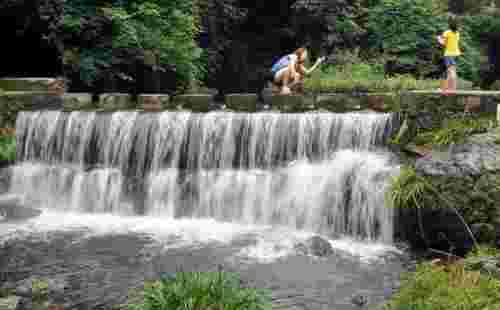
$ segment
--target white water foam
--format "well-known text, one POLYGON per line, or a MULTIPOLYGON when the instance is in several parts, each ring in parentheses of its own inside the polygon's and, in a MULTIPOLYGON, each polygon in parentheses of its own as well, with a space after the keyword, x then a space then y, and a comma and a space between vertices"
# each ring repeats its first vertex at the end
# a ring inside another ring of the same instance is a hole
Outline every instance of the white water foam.
MULTIPOLYGON (((218 222, 212 219, 174 219, 153 217, 125 216, 120 216, 109 214, 86 214, 70 212, 55 212, 51 210, 44 210, 40 216, 21 223, 0 223, 0 232, 1 230, 0 243, 13 238, 28 238, 32 236, 49 239, 53 232, 68 232, 75 231, 83 234, 82 238, 120 234, 138 234, 151 236, 156 243, 163 246, 164 250, 218 245, 223 246, 230 246, 231 242, 241 239, 248 240, 249 244, 240 249, 232 259, 242 259, 262 263, 270 263, 296 253, 295 247, 316 234, 313 232, 299 231, 284 227, 245 225, 218 222)), ((394 247, 390 245, 356 241, 346 238, 334 240, 329 240, 333 248, 355 256, 362 260, 366 261, 379 258, 386 253, 395 251, 394 247)))

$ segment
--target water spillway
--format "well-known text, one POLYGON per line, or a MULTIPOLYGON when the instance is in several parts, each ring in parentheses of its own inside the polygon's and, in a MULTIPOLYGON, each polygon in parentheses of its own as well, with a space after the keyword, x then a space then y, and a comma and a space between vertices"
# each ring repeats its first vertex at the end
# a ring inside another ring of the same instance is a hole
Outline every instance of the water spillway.
POLYGON ((384 146, 391 132, 392 114, 350 113, 344 114, 322 113, 289 114, 275 113, 232 113, 218 112, 203 114, 183 112, 142 113, 134 112, 116 112, 112 113, 39 111, 19 113, 16 126, 18 159, 12 173, 10 192, 21 195, 43 208, 90 213, 113 213, 127 215, 143 214, 171 218, 209 218, 225 222, 291 227, 295 229, 317 232, 331 236, 346 235, 354 238, 392 242, 393 210, 384 206, 384 193, 390 176, 396 174, 398 169, 384 146))

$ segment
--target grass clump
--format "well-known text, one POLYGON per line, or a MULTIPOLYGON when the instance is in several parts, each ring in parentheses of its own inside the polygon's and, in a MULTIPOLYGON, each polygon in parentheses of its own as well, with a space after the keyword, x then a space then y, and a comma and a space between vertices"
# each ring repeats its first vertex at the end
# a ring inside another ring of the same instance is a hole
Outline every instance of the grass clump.
POLYGON ((489 310, 500 309, 500 281, 496 279, 483 275, 478 271, 467 270, 463 261, 451 264, 435 264, 426 262, 417 266, 416 272, 406 274, 403 278, 402 287, 399 293, 394 296, 389 303, 384 306, 384 310, 448 310, 452 309, 469 310, 478 310, 476 309, 489 310))
POLYGON ((358 51, 341 53, 336 57, 334 65, 327 65, 323 67, 304 82, 304 88, 306 92, 396 92, 406 90, 411 90, 434 89, 439 87, 439 80, 420 80, 408 74, 401 75, 397 75, 393 77, 386 77, 384 71, 383 58, 377 62, 370 62, 360 57, 358 51))
POLYGON ((177 272, 174 277, 166 278, 154 282, 146 283, 140 301, 136 301, 128 305, 128 310, 221 310, 268 310, 272 309, 270 296, 262 291, 254 289, 241 287, 239 279, 235 274, 223 272, 177 272))
POLYGON ((41 279, 33 279, 32 282, 32 293, 33 301, 43 301, 47 299, 48 297, 48 282, 41 279))
POLYGON ((14 132, 14 130, 9 128, 1 128, 0 131, 0 161, 4 161, 11 162, 15 161, 16 155, 16 140, 14 132))
POLYGON ((498 123, 494 117, 483 117, 475 119, 456 119, 448 120, 446 127, 430 130, 420 130, 417 134, 414 141, 416 145, 424 145, 428 144, 439 145, 446 145, 463 143, 467 137, 473 134, 482 133, 498 126, 498 123))

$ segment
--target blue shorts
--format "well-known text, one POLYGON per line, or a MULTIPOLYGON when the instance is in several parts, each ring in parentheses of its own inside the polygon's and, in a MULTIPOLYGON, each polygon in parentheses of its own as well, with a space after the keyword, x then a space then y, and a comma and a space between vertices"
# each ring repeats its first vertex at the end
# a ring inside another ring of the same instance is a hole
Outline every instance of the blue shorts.
POLYGON ((444 56, 444 63, 447 69, 449 66, 456 65, 456 57, 454 56, 444 56))

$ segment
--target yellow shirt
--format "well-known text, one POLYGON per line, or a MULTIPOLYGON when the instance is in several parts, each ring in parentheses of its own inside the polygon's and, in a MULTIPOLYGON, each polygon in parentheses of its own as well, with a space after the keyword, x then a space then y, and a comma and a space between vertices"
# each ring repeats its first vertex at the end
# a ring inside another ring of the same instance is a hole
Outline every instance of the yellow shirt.
POLYGON ((444 47, 445 49, 444 56, 457 56, 461 55, 461 51, 460 51, 458 43, 460 38, 460 36, 459 32, 454 32, 450 30, 446 30, 442 35, 444 39, 445 43, 444 47))

